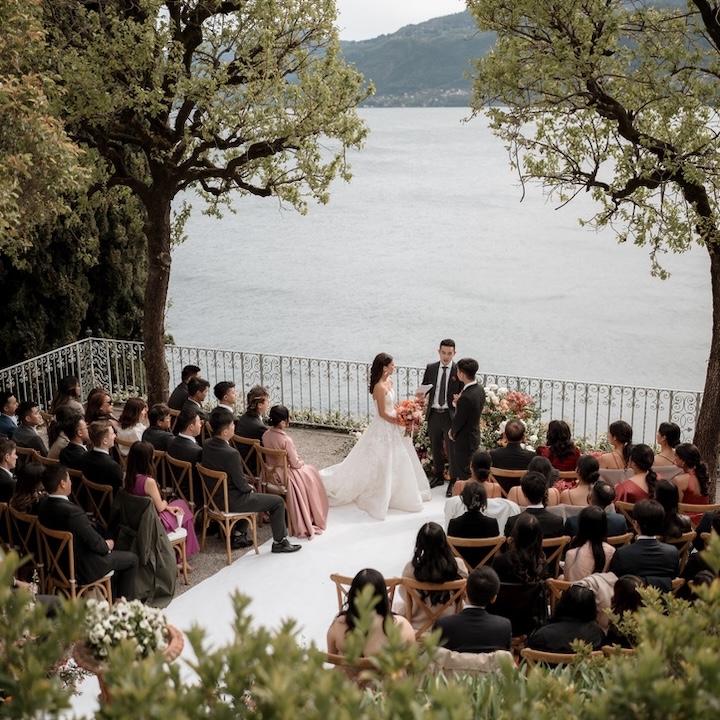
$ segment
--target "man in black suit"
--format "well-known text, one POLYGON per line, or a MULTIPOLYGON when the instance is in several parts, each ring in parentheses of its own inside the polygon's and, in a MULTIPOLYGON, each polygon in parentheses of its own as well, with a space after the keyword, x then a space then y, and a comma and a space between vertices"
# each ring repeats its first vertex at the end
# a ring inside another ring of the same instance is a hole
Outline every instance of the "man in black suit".
MULTIPOLYGON (((521 420, 514 418, 507 421, 504 432, 506 443, 505 447, 496 448, 490 451, 493 467, 511 470, 526 470, 530 462, 537 455, 534 451, 523 448, 522 444, 525 438, 525 425, 521 420)), ((498 477, 497 480, 507 494, 511 488, 520 484, 518 479, 498 477)))
MULTIPOLYGON (((529 502, 524 512, 534 515, 540 523, 543 533, 543 538, 561 537, 565 526, 561 517, 552 513, 545 508, 548 491, 546 478, 540 473, 532 472, 526 474, 521 480, 521 488, 529 502)), ((504 534, 509 537, 517 519, 520 515, 509 517, 504 528, 504 534)))
POLYGON ((654 500, 645 499, 635 503, 633 510, 633 522, 637 535, 635 542, 617 549, 611 561, 610 570, 619 577, 630 574, 639 576, 649 583, 657 586, 664 590, 669 590, 671 580, 679 575, 679 556, 677 547, 659 541, 656 536, 662 533, 664 510, 661 504, 654 500))
MULTIPOLYGON (((301 549, 300 545, 291 544, 288 539, 285 518, 285 502, 277 495, 255 493, 245 477, 239 452, 228 443, 234 434, 234 421, 232 413, 225 408, 216 408, 211 412, 210 419, 213 435, 203 443, 202 456, 202 464, 209 469, 226 472, 228 482, 228 503, 230 512, 269 512, 273 536, 272 553, 292 553, 301 549)), ((222 497, 217 497, 218 504, 222 507, 224 502, 222 497)))
POLYGON ((478 362, 471 358, 463 358, 457 364, 457 376, 464 385, 456 403, 456 409, 448 435, 452 448, 450 453, 451 465, 451 479, 446 492, 446 497, 451 497, 453 484, 457 479, 466 480, 470 478, 470 462, 474 453, 478 448, 480 440, 480 431, 479 424, 485 402, 485 391, 476 381, 476 375, 479 368, 478 362))
POLYGON ((512 631, 511 621, 504 617, 488 613, 486 607, 496 601, 500 586, 500 581, 496 572, 491 567, 481 566, 473 570, 468 576, 466 592, 469 602, 459 614, 440 617, 433 627, 442 631, 441 642, 447 649, 458 652, 479 653, 493 652, 497 650, 510 650, 512 631))
POLYGON ((113 459, 110 452, 115 442, 115 432, 110 422, 106 420, 99 420, 91 423, 88 428, 88 435, 92 448, 83 457, 81 461, 82 474, 89 480, 97 484, 111 485, 115 493, 122 487, 123 477, 123 472, 120 464, 113 459))
MULTIPOLYGON (((625 518, 622 514, 612 511, 608 511, 608 509, 615 498, 615 489, 611 484, 603 480, 597 480, 592 486, 589 496, 589 505, 600 507, 605 511, 607 516, 608 534, 610 537, 624 534, 628 532, 627 525, 625 518)), ((564 534, 574 538, 577 533, 579 521, 579 515, 573 515, 567 517, 565 524, 564 534)))
POLYGON ((455 410, 453 402, 462 390, 462 382, 457 375, 457 367, 453 360, 455 353, 455 342, 451 339, 443 339, 438 350, 440 361, 427 364, 421 384, 433 386, 427 392, 427 405, 426 410, 427 430, 430 441, 433 463, 434 477, 430 484, 431 488, 443 486, 444 482, 444 473, 449 457, 452 447, 448 440, 448 436, 455 410))
POLYGON ((17 427, 17 423, 15 415, 18 405, 17 399, 12 391, 4 391, 0 393, 0 436, 12 439, 17 427))
POLYGON ((181 382, 173 391, 167 403, 170 408, 176 410, 180 411, 188 398, 188 383, 190 379, 200 374, 200 367, 193 365, 186 365, 181 372, 181 382))
POLYGON ((208 394, 210 383, 205 379, 197 377, 193 377, 188 383, 188 390, 189 396, 183 405, 181 411, 194 410, 201 416, 203 422, 207 420, 207 415, 202 406, 208 394))
POLYGON ((60 462, 67 467, 73 470, 78 470, 82 471, 83 462, 87 452, 86 445, 89 441, 88 428, 85 419, 78 413, 73 413, 62 424, 62 431, 69 440, 68 445, 60 451, 59 458, 60 462))
POLYGON ((0 502, 8 502, 12 496, 15 490, 16 484, 14 473, 17 461, 16 445, 14 441, 4 437, 0 437, 0 502))
MULTIPOLYGON (((202 459, 202 449, 197 440, 200 434, 203 421, 197 411, 193 409, 189 409, 180 413, 176 421, 175 428, 177 435, 170 440, 167 447, 167 455, 177 460, 192 463, 193 500, 198 508, 203 505, 202 485, 194 466, 202 459)), ((183 492, 189 497, 189 487, 182 487, 183 492)))
POLYGON ((72 532, 77 579, 82 584, 94 582, 114 570, 113 582, 116 596, 133 599, 135 578, 138 562, 137 556, 130 552, 113 550, 115 542, 111 539, 105 540, 92 526, 86 513, 68 498, 72 487, 67 469, 61 464, 46 467, 43 476, 43 484, 49 496, 40 503, 38 510, 38 519, 41 525, 53 530, 72 532))
POLYGON ((174 437, 170 430, 171 419, 170 408, 165 403, 156 403, 150 409, 148 415, 149 426, 144 432, 142 436, 142 441, 151 443, 156 450, 166 451, 169 443, 174 437))
POLYGON ((48 449, 46 443, 37 432, 37 428, 43 423, 38 404, 32 401, 24 401, 17 407, 18 426, 13 435, 13 439, 17 446, 27 448, 33 449, 43 457, 48 457, 48 449))

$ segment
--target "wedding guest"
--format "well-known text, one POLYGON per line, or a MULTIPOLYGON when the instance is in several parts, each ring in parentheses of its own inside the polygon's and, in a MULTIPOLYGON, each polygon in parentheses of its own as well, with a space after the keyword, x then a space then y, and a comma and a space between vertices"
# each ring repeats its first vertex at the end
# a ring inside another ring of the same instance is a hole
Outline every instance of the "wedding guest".
POLYGON ((200 375, 201 369, 195 365, 186 365, 181 372, 181 381, 171 394, 167 404, 171 409, 181 411, 189 396, 188 391, 188 381, 192 378, 200 375))
POLYGON ((195 410, 200 416, 204 423, 207 419, 207 415, 202 406, 206 399, 208 394, 210 385, 209 381, 199 377, 192 377, 188 383, 188 398, 182 407, 182 411, 189 410, 195 410))
POLYGON ((561 595, 554 614, 547 624, 535 631, 528 639, 528 647, 541 651, 557 653, 574 653, 571 645, 574 641, 579 640, 589 644, 593 650, 599 650, 604 643, 605 635, 599 625, 595 622, 596 614, 596 606, 594 594, 590 589, 574 584, 561 595))
POLYGON ((17 483, 13 494, 9 501, 9 505, 17 511, 32 515, 37 515, 37 509, 40 501, 44 493, 44 489, 42 481, 44 469, 44 466, 36 462, 30 462, 25 464, 17 470, 17 483))
POLYGON ((657 480, 657 476, 653 468, 654 454, 651 448, 645 444, 637 444, 632 447, 628 465, 633 472, 633 476, 615 486, 616 500, 633 503, 644 499, 653 498, 657 480))
POLYGON ((265 387, 259 386, 255 386, 247 393, 246 404, 246 411, 237 420, 235 426, 235 431, 237 435, 247 438, 261 440, 264 433, 268 430, 268 426, 264 423, 262 418, 268 408, 270 400, 268 391, 265 387))
POLYGON ((654 466, 659 467, 671 466, 676 465, 676 461, 674 448, 679 444, 681 435, 680 427, 676 423, 670 422, 664 422, 659 425, 657 436, 657 443, 660 447, 659 451, 656 455, 654 461, 654 466))
MULTIPOLYGON (((128 493, 142 497, 150 497, 166 532, 170 533, 181 527, 187 531, 186 546, 187 558, 199 552, 199 544, 195 533, 193 513, 183 500, 177 499, 170 502, 162 498, 157 482, 152 476, 153 446, 148 442, 137 441, 130 448, 124 482, 124 488, 128 493)), ((188 570, 194 569, 188 565, 188 570)))
POLYGON ((17 455, 15 442, 5 437, 0 437, 0 502, 8 502, 15 490, 16 483, 15 474, 15 470, 17 462, 17 455))
MULTIPOLYGON (((202 449, 197 440, 200 435, 203 421, 196 410, 192 409, 180 412, 175 424, 176 435, 168 442, 167 455, 173 459, 191 463, 193 495, 192 500, 198 508, 203 505, 203 494, 201 481, 195 469, 196 464, 201 461, 202 449)), ((181 488, 188 498, 190 497, 190 489, 189 484, 181 488)))
MULTIPOLYGON (((462 516, 450 520, 447 534, 452 537, 467 538, 489 538, 499 536, 499 527, 496 518, 486 517, 483 513, 487 507, 487 495, 483 483, 472 482, 465 485, 461 495, 462 500, 467 510, 462 516)), ((488 548, 468 548, 462 547, 457 549, 469 565, 474 568, 487 556, 488 548)))
POLYGON ((21 447, 30 448, 34 450, 43 457, 48 457, 48 449, 46 444, 42 437, 38 434, 37 428, 43 424, 38 405, 35 401, 24 401, 17 407, 18 426, 15 431, 13 438, 17 446, 21 447))
POLYGON ((504 617, 488 613, 486 608, 497 600, 500 584, 499 576, 492 568, 484 566, 476 568, 469 574, 466 591, 468 602, 460 613, 439 618, 432 629, 440 629, 442 633, 440 643, 449 650, 459 652, 480 653, 493 652, 497 650, 510 650, 511 644, 512 628, 510 620, 504 617))
POLYGON ((346 636, 356 628, 358 623, 357 598, 367 585, 373 589, 373 594, 378 600, 374 607, 375 614, 366 639, 361 656, 366 657, 377 654, 387 642, 387 628, 390 623, 401 628, 401 640, 409 644, 415 643, 415 632, 406 618, 392 612, 384 578, 381 573, 373 569, 363 569, 355 576, 349 589, 347 599, 347 608, 337 615, 327 632, 327 647, 329 653, 344 654, 346 646, 346 636))
POLYGON ((579 515, 578 533, 571 541, 565 559, 564 572, 561 579, 574 582, 580 580, 593 573, 600 573, 608 571, 615 549, 607 543, 607 516, 601 508, 593 506, 588 506, 581 511, 579 515))
MULTIPOLYGON (((143 398, 135 397, 127 400, 118 421, 120 427, 117 431, 117 436, 120 440, 135 442, 141 440, 147 426, 148 409, 147 404, 143 398)), ((129 448, 118 444, 116 448, 120 455, 126 457, 129 452, 129 448)))
POLYGON ((553 420, 548 423, 547 438, 547 445, 538 447, 536 451, 538 455, 548 458, 552 466, 560 471, 571 471, 575 469, 580 452, 573 442, 570 427, 564 420, 553 420))
POLYGON ((563 490, 560 496, 560 503, 579 506, 589 505, 591 490, 594 484, 600 479, 599 470, 599 464, 597 459, 591 455, 582 455, 578 460, 575 470, 576 474, 576 483, 574 487, 563 490))
MULTIPOLYGON (((442 527, 436 523, 430 522, 423 525, 418 533, 412 559, 403 567, 402 576, 412 578, 420 582, 439 584, 467 577, 468 573, 463 561, 453 555, 442 527)), ((420 593, 427 605, 434 608, 446 601, 446 593, 436 591, 424 592, 420 593)), ((415 604, 411 624, 415 630, 420 629, 427 618, 421 607, 415 604)), ((407 604, 406 592, 402 585, 397 589, 401 600, 407 604)), ((449 606, 442 615, 452 614, 455 610, 449 606)))
POLYGON ((61 451, 68 445, 69 439, 64 431, 64 424, 71 418, 84 416, 84 412, 79 411, 69 404, 59 406, 52 419, 49 423, 47 429, 49 448, 48 457, 55 459, 59 459, 61 451))
POLYGON ((288 409, 281 405, 271 407, 269 416, 270 428, 263 434, 262 445, 269 449, 281 449, 285 451, 287 463, 287 478, 283 477, 281 465, 272 466, 270 457, 266 461, 276 483, 283 486, 287 481, 286 492, 288 513, 295 536, 313 538, 315 534, 320 534, 327 528, 328 501, 327 494, 317 469, 313 466, 306 464, 299 458, 293 440, 285 432, 290 423, 288 409))
MULTIPOLYGON (((492 466, 499 469, 514 470, 526 470, 530 462, 535 456, 535 452, 522 446, 525 439, 525 424, 517 418, 511 418, 505 425, 504 433, 506 441, 506 446, 491 450, 492 466)), ((501 477, 496 479, 507 493, 511 488, 520 484, 519 480, 512 478, 505 478, 501 477)))
POLYGON ((632 427, 625 421, 619 420, 610 424, 608 431, 608 441, 613 446, 613 450, 600 456, 599 461, 599 465, 600 469, 627 469, 630 459, 630 451, 632 444, 632 427))
POLYGON ((638 589, 646 586, 645 582, 639 577, 635 575, 625 575, 617 579, 615 583, 611 607, 612 612, 618 616, 618 621, 610 624, 606 637, 605 644, 612 645, 617 645, 628 649, 634 647, 634 638, 623 632, 619 629, 619 625, 624 618, 626 614, 635 612, 645 605, 638 589))
POLYGON ((680 515, 678 510, 679 498, 679 493, 677 487, 672 481, 660 478, 657 482, 655 489, 655 498, 662 506, 665 513, 661 532, 660 534, 663 542, 667 542, 673 539, 677 539, 685 533, 692 530, 690 518, 684 515, 680 515))
POLYGON ((682 474, 676 476, 672 479, 681 494, 680 502, 690 504, 707 504, 709 500, 708 490, 709 486, 709 478, 706 464, 702 460, 698 448, 690 443, 682 443, 675 446, 676 464, 681 470, 682 474))
POLYGON ((13 438, 14 433, 17 428, 17 422, 15 415, 18 406, 18 402, 14 394, 10 391, 3 391, 0 395, 0 437, 4 436, 9 439, 13 438))
POLYGON ((237 396, 235 383, 231 381, 222 381, 214 385, 213 392, 218 402, 218 407, 223 407, 229 410, 235 417, 236 411, 236 407, 237 396))
POLYGON ((546 509, 548 491, 546 478, 538 472, 528 473, 521 478, 521 490, 530 503, 521 515, 511 517, 507 520, 504 530, 505 536, 511 536, 514 525, 522 515, 531 514, 539 521, 543 536, 547 538, 558 537, 563 534, 563 521, 561 517, 552 513, 546 509))
MULTIPOLYGON (((528 466, 528 473, 539 473, 545 477, 547 486, 547 491, 546 506, 554 506, 559 504, 560 500, 560 493, 556 488, 552 486, 557 473, 557 471, 546 457, 539 456, 535 456, 530 462, 528 466)), ((508 495, 508 499, 516 503, 521 507, 526 507, 531 503, 522 490, 522 486, 515 486, 510 488, 508 495)))
POLYGON ((516 583, 533 584, 549 578, 550 570, 542 546, 543 534, 541 525, 536 517, 526 512, 519 515, 513 527, 511 536, 508 542, 508 549, 500 555, 495 557, 492 565, 503 583, 516 583))
POLYGON ((488 499, 503 497, 501 488, 492 478, 490 471, 492 463, 490 453, 482 450, 478 450, 473 455, 470 466, 471 477, 467 480, 460 480, 455 482, 452 491, 453 496, 460 495, 463 489, 468 483, 475 482, 481 482, 484 486, 488 499))
MULTIPOLYGON (((625 517, 621 514, 616 512, 613 503, 615 496, 615 488, 609 483, 600 479, 593 484, 590 491, 589 504, 600 508, 605 512, 607 517, 608 529, 608 536, 616 536, 625 534, 627 531, 627 523, 625 517)), ((579 515, 571 515, 566 518, 564 534, 574 538, 577 533, 579 519, 579 515)))
POLYGON ((89 442, 88 426, 83 416, 78 413, 75 413, 63 422, 62 433, 67 437, 69 441, 67 445, 60 453, 59 459, 62 464, 73 470, 82 470, 83 460, 87 452, 86 446, 89 442))
POLYGON ((122 487, 123 474, 121 466, 110 456, 110 451, 115 443, 115 432, 111 423, 106 420, 99 420, 88 424, 88 435, 91 446, 91 450, 82 457, 81 464, 82 474, 89 480, 97 484, 111 485, 115 492, 122 487))
POLYGON ((112 413, 113 407, 110 394, 103 388, 95 388, 89 393, 86 406, 85 419, 89 427, 94 422, 99 420, 109 422, 112 426, 115 433, 120 428, 112 413))
POLYGON ((152 406, 148 412, 148 426, 144 431, 142 437, 142 441, 152 444, 155 450, 166 451, 169 443, 174 436, 170 431, 171 419, 170 409, 165 403, 157 403, 152 406))
POLYGON ((49 412, 55 416, 59 408, 67 406, 77 412, 84 413, 84 409, 80 401, 81 393, 79 382, 77 378, 73 376, 66 376, 60 382, 49 407, 49 412))

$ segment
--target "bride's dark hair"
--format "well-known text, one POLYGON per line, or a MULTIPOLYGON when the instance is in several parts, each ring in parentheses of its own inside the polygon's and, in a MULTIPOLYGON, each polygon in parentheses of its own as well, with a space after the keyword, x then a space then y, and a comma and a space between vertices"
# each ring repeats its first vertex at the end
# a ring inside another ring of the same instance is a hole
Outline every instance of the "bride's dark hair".
POLYGON ((392 356, 386 353, 379 353, 374 359, 371 368, 369 386, 369 393, 372 394, 375 386, 382 377, 384 368, 388 366, 393 360, 392 356))

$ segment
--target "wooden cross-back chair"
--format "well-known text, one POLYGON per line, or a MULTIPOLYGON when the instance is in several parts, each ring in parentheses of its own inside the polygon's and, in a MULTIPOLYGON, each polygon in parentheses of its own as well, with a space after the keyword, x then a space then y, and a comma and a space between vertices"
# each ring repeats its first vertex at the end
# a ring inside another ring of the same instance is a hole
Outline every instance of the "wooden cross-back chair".
POLYGON ((413 578, 403 577, 400 582, 406 593, 406 617, 411 623, 415 614, 415 607, 420 608, 422 620, 420 627, 415 629, 416 640, 420 640, 427 632, 431 631, 436 620, 443 615, 448 608, 452 608, 456 614, 462 610, 466 587, 466 578, 442 583, 426 583, 418 581, 413 578), (448 594, 446 601, 436 604, 429 604, 422 595, 427 592, 440 592, 448 594))
POLYGON ((191 462, 179 460, 165 453, 164 457, 166 469, 164 474, 165 484, 162 489, 166 494, 175 495, 186 502, 195 517, 200 510, 196 504, 194 489, 193 467, 191 462))
POLYGON ((462 560, 470 572, 477 567, 483 566, 489 563, 500 551, 506 541, 506 537, 503 535, 487 538, 464 538, 447 535, 447 541, 454 555, 462 560), (485 549, 486 553, 476 565, 471 564, 462 553, 461 548, 477 550, 485 549))
POLYGON ((116 455, 118 461, 121 466, 124 474, 127 468, 127 463, 128 453, 124 454, 120 452, 120 447, 125 448, 129 451, 132 446, 137 440, 129 440, 115 437, 116 455))
POLYGON ((634 503, 625 502, 615 500, 614 504, 616 508, 626 519, 629 528, 633 528, 633 515, 634 503))
POLYGON ((166 487, 167 481, 165 476, 166 474, 165 451, 154 449, 151 464, 152 477, 156 480, 158 486, 162 491, 166 487))
MULTIPOLYGON (((539 664, 544 664, 553 666, 570 664, 582 657, 576 653, 555 653, 536 650, 529 648, 523 648, 520 653, 522 657, 531 668, 539 664)), ((602 658, 605 654, 600 650, 590 652, 590 658, 602 658)))
POLYGON ((198 463, 195 467, 201 479, 204 498, 201 547, 204 551, 207 529, 211 520, 216 520, 224 537, 227 551, 228 565, 232 564, 231 538, 233 529, 240 520, 247 520, 251 526, 253 546, 256 554, 260 554, 257 543, 257 521, 255 512, 231 512, 229 508, 227 476, 225 472, 211 470, 198 463))
POLYGON ((573 585, 573 582, 550 578, 545 581, 546 585, 548 604, 551 616, 554 612, 557 604, 562 595, 567 589, 573 585))
POLYGON ((260 489, 262 469, 262 460, 259 456, 258 451, 261 442, 257 439, 249 438, 237 435, 233 435, 230 441, 233 446, 237 449, 241 456, 243 469, 249 481, 252 480, 256 490, 260 489))
POLYGON ((17 469, 27 463, 32 462, 39 462, 40 455, 34 449, 15 445, 18 458, 16 468, 17 469))
POLYGON ((557 578, 560 573, 560 562, 566 547, 571 539, 568 535, 551 538, 543 538, 542 545, 553 578, 557 578))
MULTIPOLYGON (((332 573, 329 578, 335 583, 338 606, 338 612, 342 612, 345 608, 348 593, 354 577, 340 575, 337 573, 332 573)), ((384 578, 390 604, 392 607, 396 589, 401 583, 401 578, 396 577, 392 578, 384 578)))
POLYGON ((621 656, 630 657, 634 656, 636 652, 634 648, 624 648, 618 645, 602 645, 601 650, 606 657, 621 656))
POLYGON ((173 432, 178 418, 181 411, 174 409, 169 409, 169 414, 171 419, 170 422, 170 431, 173 432))
POLYGON ((68 473, 70 477, 72 489, 71 488, 70 498, 74 500, 79 506, 78 493, 82 494, 81 485, 83 476, 82 471, 68 468, 68 473))
POLYGON ((500 487, 504 498, 507 498, 510 488, 519 485, 519 481, 527 472, 527 470, 514 470, 492 467, 490 469, 490 473, 500 487))
POLYGON ((257 456, 260 460, 261 473, 263 489, 266 493, 280 496, 285 503, 288 534, 293 536, 293 528, 288 505, 287 488, 289 483, 288 474, 287 452, 282 449, 272 449, 257 445, 256 450, 257 456))
POLYGON ((664 540, 660 537, 657 538, 668 544, 674 545, 678 549, 679 561, 679 572, 681 575, 688 560, 689 554, 696 536, 696 531, 689 531, 676 538, 670 538, 664 540))
POLYGON ((18 569, 19 574, 29 583, 32 579, 32 570, 37 572, 40 589, 44 591, 46 585, 44 565, 38 528, 38 521, 36 516, 16 510, 13 506, 8 506, 8 518, 11 525, 11 531, 12 537, 21 557, 29 557, 29 562, 18 569))
POLYGON ((45 566, 47 591, 52 594, 59 592, 72 600, 79 598, 91 591, 96 591, 112 605, 112 594, 111 581, 114 571, 110 572, 96 581, 82 585, 77 580, 75 569, 75 563, 73 541, 73 534, 69 531, 61 531, 51 530, 38 523, 38 528, 42 544, 45 566))
POLYGON ((44 466, 52 466, 60 464, 60 460, 56 458, 45 457, 36 452, 37 457, 37 461, 44 466))
POLYGON ((621 535, 611 536, 607 537, 606 542, 612 546, 615 547, 625 546, 631 542, 635 534, 632 532, 628 532, 621 535))
POLYGON ((575 470, 569 471, 558 471, 558 479, 563 480, 569 480, 574 482, 577 481, 577 474, 575 470))
POLYGON ((114 490, 111 485, 99 484, 93 482, 82 476, 80 484, 76 491, 76 498, 78 503, 98 524, 107 530, 109 523, 110 513, 112 508, 114 496, 114 490))

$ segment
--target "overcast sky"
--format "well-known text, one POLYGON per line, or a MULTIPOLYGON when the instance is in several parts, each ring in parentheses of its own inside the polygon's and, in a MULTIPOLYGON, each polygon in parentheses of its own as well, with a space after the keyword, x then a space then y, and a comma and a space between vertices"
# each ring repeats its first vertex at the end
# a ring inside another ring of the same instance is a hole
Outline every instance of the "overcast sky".
POLYGON ((336 0, 338 11, 338 24, 341 40, 362 40, 394 32, 405 25, 418 23, 433 18, 460 12, 465 9, 465 0, 336 0))

